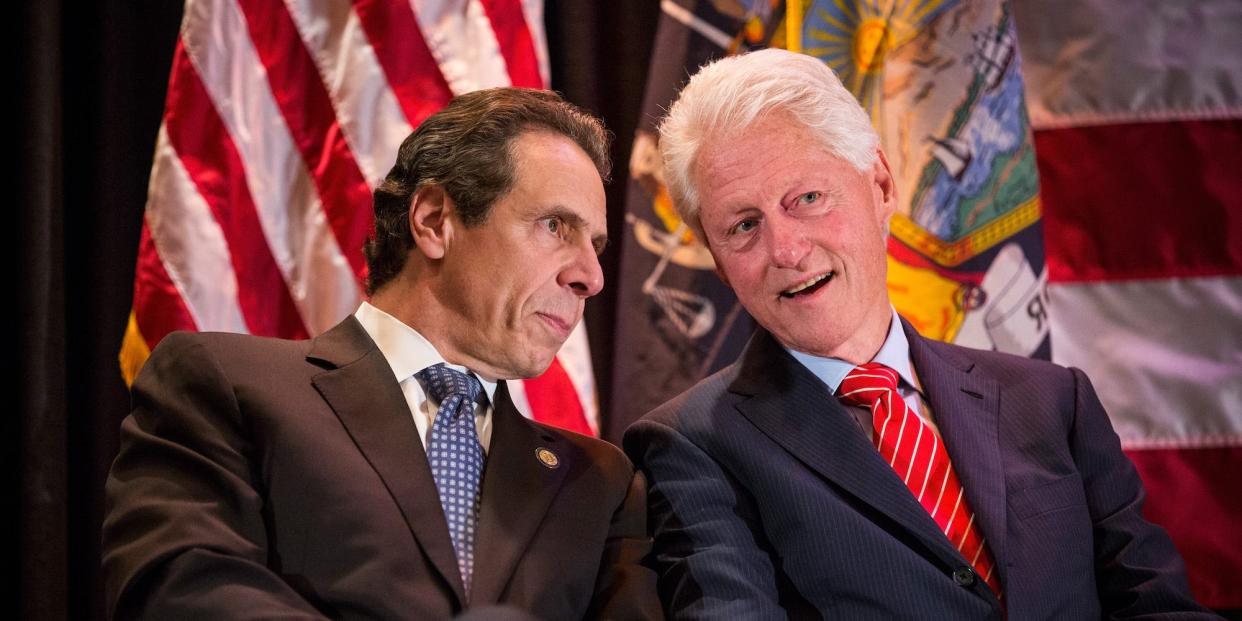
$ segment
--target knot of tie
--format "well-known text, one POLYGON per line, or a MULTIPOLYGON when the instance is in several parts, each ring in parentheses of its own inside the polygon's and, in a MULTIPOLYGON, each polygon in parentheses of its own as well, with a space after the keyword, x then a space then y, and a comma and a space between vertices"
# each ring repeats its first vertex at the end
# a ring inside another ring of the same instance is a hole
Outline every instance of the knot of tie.
POLYGON ((453 409, 459 409, 463 401, 468 402, 475 402, 482 389, 481 383, 474 376, 451 369, 441 363, 439 363, 424 369, 416 374, 426 388, 430 396, 443 407, 453 399, 457 399, 457 403, 452 404, 453 409))
POLYGON ((858 406, 871 407, 880 400, 897 390, 899 376, 896 371, 880 363, 867 363, 858 366, 851 370, 842 381, 838 389, 838 397, 847 404, 858 406))

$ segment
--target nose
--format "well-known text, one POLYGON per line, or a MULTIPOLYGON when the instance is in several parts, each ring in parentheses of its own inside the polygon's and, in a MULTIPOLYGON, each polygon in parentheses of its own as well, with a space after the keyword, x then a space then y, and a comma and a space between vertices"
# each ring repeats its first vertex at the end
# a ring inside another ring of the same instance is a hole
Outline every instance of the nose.
POLYGON ((584 245, 579 245, 571 262, 558 274, 558 284, 564 287, 568 287, 577 295, 583 298, 588 298, 597 294, 601 291, 604 283, 604 278, 601 266, 594 248, 589 241, 584 245))
POLYGON ((776 267, 790 269, 798 269, 802 267, 802 263, 809 253, 810 246, 799 223, 783 217, 778 216, 768 219, 766 229, 772 261, 776 267))

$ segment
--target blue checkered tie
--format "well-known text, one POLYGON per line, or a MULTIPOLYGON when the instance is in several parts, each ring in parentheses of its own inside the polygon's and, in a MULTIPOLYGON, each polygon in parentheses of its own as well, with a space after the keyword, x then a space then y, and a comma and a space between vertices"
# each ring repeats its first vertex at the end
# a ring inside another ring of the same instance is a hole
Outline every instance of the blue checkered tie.
POLYGON ((428 443, 428 457, 453 545, 466 594, 470 594, 475 531, 480 505, 479 485, 484 461, 482 448, 478 439, 475 422, 475 402, 482 388, 480 382, 473 376, 436 364, 416 374, 427 392, 439 405, 428 443))

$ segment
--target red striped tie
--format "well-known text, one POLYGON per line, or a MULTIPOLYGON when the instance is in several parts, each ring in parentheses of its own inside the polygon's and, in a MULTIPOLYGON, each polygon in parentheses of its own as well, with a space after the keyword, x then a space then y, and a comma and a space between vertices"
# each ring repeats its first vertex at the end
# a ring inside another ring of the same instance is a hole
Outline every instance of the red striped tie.
POLYGON ((852 370, 841 383, 838 394, 842 401, 850 405, 869 407, 872 413, 874 445, 940 527, 950 541, 999 597, 1001 593, 999 580, 994 571, 994 561, 981 532, 974 522, 974 514, 970 509, 947 453, 937 434, 911 409, 897 391, 898 373, 879 363, 867 363, 852 370))

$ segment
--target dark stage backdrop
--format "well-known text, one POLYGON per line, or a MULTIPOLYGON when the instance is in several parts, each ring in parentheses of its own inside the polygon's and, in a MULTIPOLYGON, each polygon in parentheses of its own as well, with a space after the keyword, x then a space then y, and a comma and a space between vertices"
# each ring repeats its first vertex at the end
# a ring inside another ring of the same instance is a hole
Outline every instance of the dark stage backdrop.
MULTIPOLYGON (((6 144, 14 163, 6 167, 7 187, 16 191, 7 251, 18 275, 12 291, 17 312, 16 349, 6 356, 6 374, 16 385, 18 409, 6 417, 3 473, 8 477, 10 527, 4 529, 5 557, 17 577, 5 582, 3 608, 23 620, 104 618, 98 554, 103 482, 117 447, 117 430, 128 409, 128 395, 120 376, 117 357, 131 302, 133 272, 150 167, 182 8, 176 0, 111 0, 99 3, 52 2, 23 2, 6 23, 6 82, 17 104, 6 144)), ((654 1, 599 2, 547 0, 546 8, 554 87, 570 100, 601 116, 616 135, 614 181, 608 190, 610 237, 621 239, 626 171, 660 5, 654 1)), ((615 286, 588 302, 587 319, 601 403, 610 403, 615 286)), ((607 281, 617 283, 619 244, 612 245, 601 258, 607 281)))

